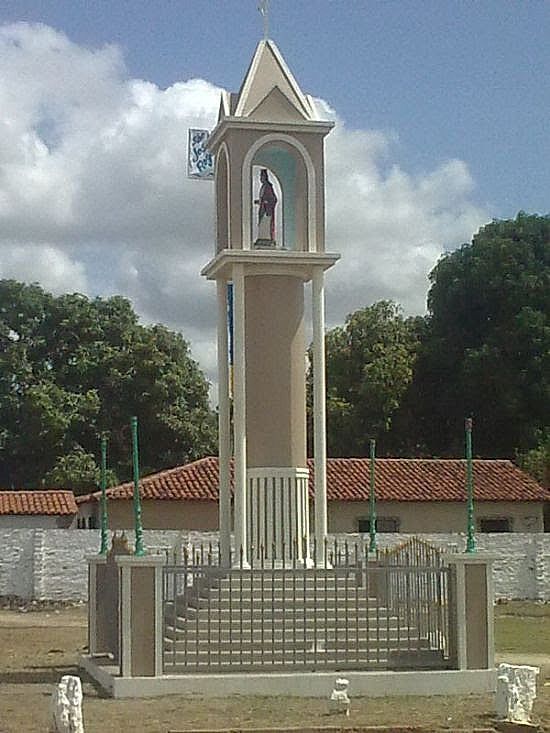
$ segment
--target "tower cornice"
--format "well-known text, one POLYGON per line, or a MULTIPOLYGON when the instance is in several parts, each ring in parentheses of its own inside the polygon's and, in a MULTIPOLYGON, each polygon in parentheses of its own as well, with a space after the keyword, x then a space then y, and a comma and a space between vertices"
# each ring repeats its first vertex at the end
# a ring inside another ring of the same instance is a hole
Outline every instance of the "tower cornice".
POLYGON ((287 134, 290 132, 315 134, 325 137, 333 128, 335 123, 331 121, 278 122, 269 122, 247 118, 237 117, 225 117, 216 126, 210 135, 208 141, 208 148, 211 153, 215 154, 219 146, 229 130, 250 130, 259 131, 263 133, 278 133, 287 134))
POLYGON ((210 280, 222 279, 231 281, 233 266, 243 264, 246 276, 261 275, 289 275, 300 278, 307 282, 312 279, 315 271, 320 269, 324 271, 333 266, 340 258, 340 253, 315 253, 298 251, 278 250, 233 250, 225 249, 218 253, 202 270, 201 274, 210 280))

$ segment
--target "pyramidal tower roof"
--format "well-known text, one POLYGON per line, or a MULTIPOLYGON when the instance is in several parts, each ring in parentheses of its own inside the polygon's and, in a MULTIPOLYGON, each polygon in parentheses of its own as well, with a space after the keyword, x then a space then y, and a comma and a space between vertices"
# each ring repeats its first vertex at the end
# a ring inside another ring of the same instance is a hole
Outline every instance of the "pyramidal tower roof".
POLYGON ((275 43, 269 39, 264 39, 259 42, 241 87, 238 94, 223 94, 220 109, 220 120, 224 117, 249 118, 259 120, 266 120, 294 122, 309 122, 317 120, 314 106, 310 97, 302 92, 275 43))

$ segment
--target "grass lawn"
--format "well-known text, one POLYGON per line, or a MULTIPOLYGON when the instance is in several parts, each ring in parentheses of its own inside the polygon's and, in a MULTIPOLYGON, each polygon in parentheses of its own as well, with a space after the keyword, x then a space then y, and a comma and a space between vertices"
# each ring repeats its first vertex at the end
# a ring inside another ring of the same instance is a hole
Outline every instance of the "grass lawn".
POLYGON ((528 603, 524 601, 513 601, 495 605, 495 644, 497 652, 504 653, 510 652, 524 654, 547 654, 550 658, 550 603, 528 603))
MULTIPOLYGON (((172 696, 147 700, 105 700, 92 684, 84 680, 84 719, 86 733, 160 733, 193 729, 340 726, 355 728, 378 725, 397 726, 423 726, 425 730, 454 730, 492 727, 494 703, 493 696, 355 698, 351 689, 352 702, 350 718, 345 719, 328 716, 326 700, 255 697, 239 697, 207 699, 185 696, 172 696)), ((84 608, 21 613, 0 610, 0 733, 42 733, 48 730, 50 698, 53 686, 63 674, 79 674, 74 662, 86 643, 86 612, 84 608)), ((529 655, 547 655, 547 662, 541 671, 535 714, 550 733, 550 604, 508 603, 495 607, 495 634, 498 653, 515 661, 528 661, 529 655)))

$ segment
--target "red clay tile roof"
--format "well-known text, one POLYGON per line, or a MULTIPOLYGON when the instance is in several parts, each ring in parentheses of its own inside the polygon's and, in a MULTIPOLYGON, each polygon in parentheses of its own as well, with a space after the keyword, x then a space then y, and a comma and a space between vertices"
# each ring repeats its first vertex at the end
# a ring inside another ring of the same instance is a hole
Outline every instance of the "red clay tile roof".
POLYGON ((75 515, 78 511, 74 495, 71 491, 54 490, 34 491, 0 491, 0 515, 75 515))
MULTIPOLYGON (((376 460, 376 496, 379 501, 466 501, 466 469, 464 460, 380 458, 376 460)), ((140 493, 143 500, 218 501, 218 458, 208 457, 185 465, 170 469, 140 479, 140 493)), ((475 460, 473 464, 475 497, 477 501, 550 501, 550 493, 508 460, 475 460)), ((327 460, 327 492, 329 501, 368 501, 369 481, 369 458, 333 458, 327 460)), ((127 483, 107 490, 109 499, 131 499, 134 484, 127 483)), ((77 497, 78 504, 99 499, 101 493, 77 497)), ((309 458, 310 480, 310 495, 313 495, 314 465, 309 458)))
MULTIPOLYGON (((466 501, 466 461, 457 459, 409 459, 383 458, 376 460, 376 482, 375 487, 377 499, 383 501, 466 501)), ((550 501, 550 493, 538 485, 536 481, 507 460, 473 460, 474 493, 476 501, 550 501)), ((369 460, 361 458, 344 459, 329 459, 327 463, 327 489, 328 501, 368 501, 369 473, 369 460)))

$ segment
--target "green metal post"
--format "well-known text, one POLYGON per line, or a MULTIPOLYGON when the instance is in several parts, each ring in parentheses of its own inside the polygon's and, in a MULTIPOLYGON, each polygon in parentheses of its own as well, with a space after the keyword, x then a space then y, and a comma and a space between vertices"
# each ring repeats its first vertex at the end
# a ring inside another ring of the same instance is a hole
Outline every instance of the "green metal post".
POLYGON ((472 449, 472 429, 473 423, 472 418, 467 418, 465 422, 466 440, 466 458, 467 480, 467 538, 466 553, 472 553, 476 552, 474 513, 473 476, 472 449))
POLYGON ((145 555, 143 543, 143 535, 142 518, 141 503, 139 491, 139 465, 138 442, 138 420, 134 415, 131 419, 133 457, 134 489, 133 498, 134 514, 135 536, 135 546, 134 555, 139 556, 145 555))
POLYGON ((101 438, 101 471, 100 476, 101 498, 101 545, 99 554, 106 554, 108 550, 108 525, 107 508, 106 485, 107 481, 106 476, 107 439, 107 438, 104 434, 101 438))
POLYGON ((376 441, 373 439, 370 440, 370 477, 369 500, 369 531, 370 537, 369 548, 369 552, 374 552, 377 550, 376 533, 376 511, 375 488, 375 459, 376 441))

